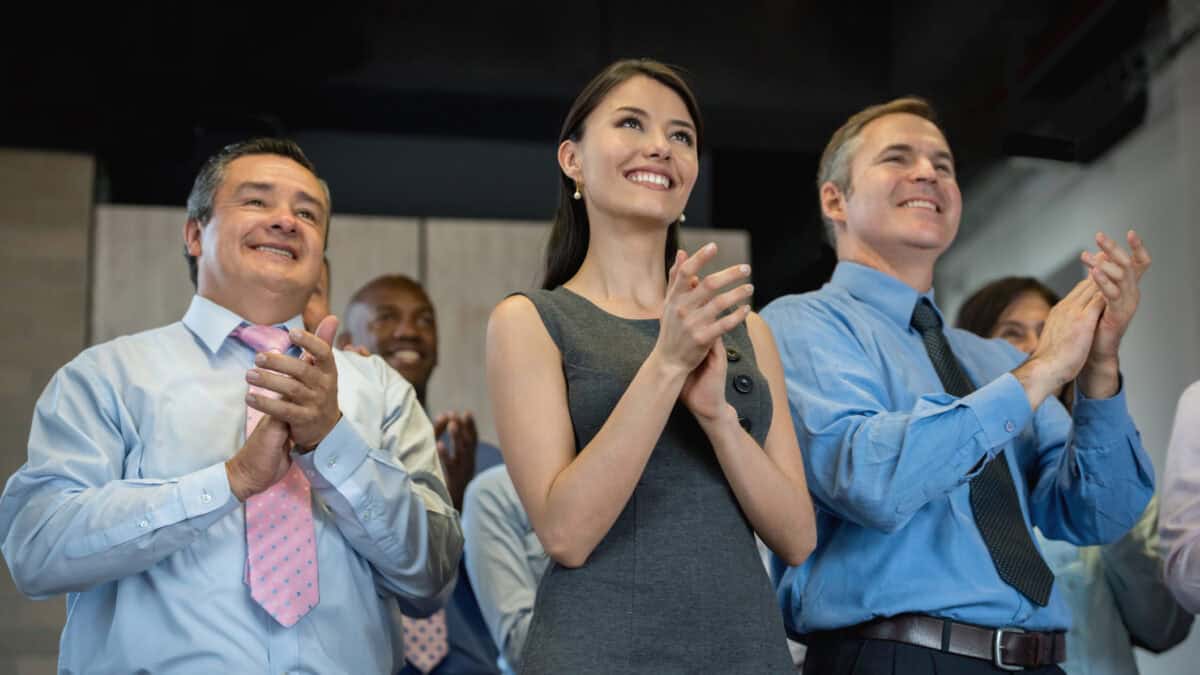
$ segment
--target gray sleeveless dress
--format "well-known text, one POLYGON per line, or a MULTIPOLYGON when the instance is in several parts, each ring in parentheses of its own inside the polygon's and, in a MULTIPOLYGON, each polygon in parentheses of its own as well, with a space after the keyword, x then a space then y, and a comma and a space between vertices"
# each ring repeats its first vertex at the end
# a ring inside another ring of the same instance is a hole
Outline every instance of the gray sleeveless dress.
MULTIPOLYGON (((532 622, 524 648, 522 674, 539 675, 721 673, 756 675, 792 672, 780 611, 757 551, 752 530, 726 480, 709 441, 690 412, 681 404, 677 404, 627 505, 583 567, 570 570, 551 562, 539 585, 532 622)), ((602 426, 656 342, 659 326, 658 320, 629 320, 608 313, 584 298, 562 287, 527 293, 562 355, 576 448, 584 448, 602 426)), ((765 379, 757 369, 749 336, 743 324, 724 338, 728 356, 727 399, 737 410, 742 424, 761 446, 771 423, 771 399, 765 379)))

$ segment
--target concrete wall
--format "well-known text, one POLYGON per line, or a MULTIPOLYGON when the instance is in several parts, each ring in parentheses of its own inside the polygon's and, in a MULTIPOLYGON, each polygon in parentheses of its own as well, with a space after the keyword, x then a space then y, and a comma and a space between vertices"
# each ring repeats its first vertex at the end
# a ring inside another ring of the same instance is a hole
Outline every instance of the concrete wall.
MULTIPOLYGON (((0 149, 0 307, 4 308, 0 342, 0 474, 6 479, 24 462, 33 405, 53 373, 84 347, 88 287, 89 231, 93 200, 94 162, 90 157, 41 152, 0 149)), ((32 602, 17 593, 6 570, 0 580, 0 672, 24 675, 55 672, 58 635, 65 616, 63 601, 32 602)))

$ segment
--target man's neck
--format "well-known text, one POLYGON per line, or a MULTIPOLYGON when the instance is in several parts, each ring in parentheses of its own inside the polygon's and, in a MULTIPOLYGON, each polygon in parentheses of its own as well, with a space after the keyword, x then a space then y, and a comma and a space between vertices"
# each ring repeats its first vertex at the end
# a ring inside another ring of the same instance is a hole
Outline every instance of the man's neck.
POLYGON ((199 295, 231 311, 252 324, 263 325, 274 325, 281 324, 300 314, 303 309, 304 302, 296 298, 286 295, 270 293, 251 293, 241 297, 226 297, 199 291, 199 295))
POLYGON ((846 247, 838 246, 838 261, 852 262, 872 268, 899 280, 920 293, 925 293, 932 288, 934 265, 938 256, 928 255, 921 255, 909 257, 890 257, 882 255, 875 251, 862 247, 846 247))

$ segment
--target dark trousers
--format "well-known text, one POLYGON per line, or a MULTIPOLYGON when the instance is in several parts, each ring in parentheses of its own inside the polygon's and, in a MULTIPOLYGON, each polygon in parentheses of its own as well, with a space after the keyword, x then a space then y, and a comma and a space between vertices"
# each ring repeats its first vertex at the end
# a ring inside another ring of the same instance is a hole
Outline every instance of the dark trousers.
MULTIPOLYGON (((803 673, 807 675, 989 675, 1008 672, 997 668, 988 661, 946 653, 931 649, 890 641, 854 638, 830 638, 812 641, 808 646, 803 673)), ((1026 675, 1064 675, 1059 666, 1046 666, 1041 668, 1017 671, 1026 675)))

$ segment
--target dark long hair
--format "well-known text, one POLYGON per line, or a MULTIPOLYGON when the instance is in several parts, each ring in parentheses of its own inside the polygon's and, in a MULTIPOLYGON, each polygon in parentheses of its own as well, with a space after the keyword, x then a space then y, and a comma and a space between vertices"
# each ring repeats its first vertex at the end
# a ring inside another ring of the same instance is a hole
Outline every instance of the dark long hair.
POLYGON ((1002 313, 1017 298, 1027 292, 1036 292, 1051 306, 1056 305, 1060 298, 1055 292, 1037 279, 1030 277, 1005 277, 991 282, 974 292, 964 303, 957 314, 956 327, 967 330, 983 337, 990 337, 1002 313))
MULTIPOLYGON (((696 98, 682 76, 672 67, 650 59, 625 59, 611 64, 592 79, 576 98, 567 114, 559 136, 558 145, 568 139, 577 142, 583 138, 585 120, 613 88, 638 75, 649 77, 674 91, 683 100, 696 127, 696 149, 698 154, 703 136, 702 123, 696 98)), ((542 285, 543 289, 553 289, 563 284, 577 272, 586 256, 589 241, 590 229, 584 201, 572 199, 575 188, 571 179, 560 171, 558 206, 546 250, 545 273, 542 285)), ((670 224, 663 256, 667 267, 672 265, 679 243, 679 222, 670 224)))

